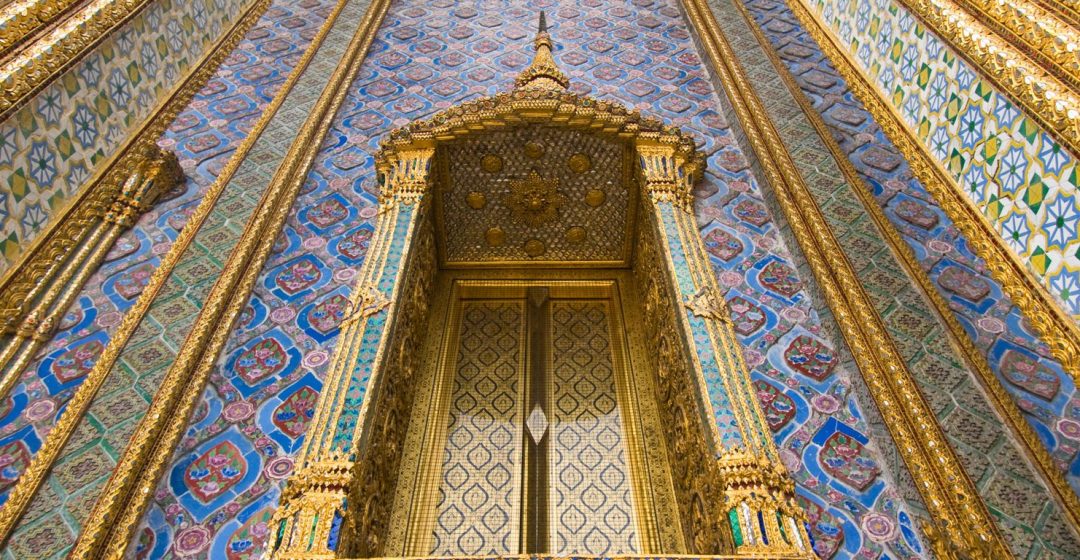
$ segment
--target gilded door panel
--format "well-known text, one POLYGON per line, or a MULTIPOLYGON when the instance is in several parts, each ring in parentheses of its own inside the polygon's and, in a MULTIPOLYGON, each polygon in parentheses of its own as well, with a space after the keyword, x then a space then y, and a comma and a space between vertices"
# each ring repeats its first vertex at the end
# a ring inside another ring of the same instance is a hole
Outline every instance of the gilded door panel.
POLYGON ((525 315, 524 301, 462 301, 460 330, 449 407, 449 419, 435 524, 432 554, 442 556, 517 554, 520 549, 523 486, 522 479, 524 403, 525 315))
POLYGON ((552 437, 549 441, 549 525, 551 529, 549 552, 556 555, 602 555, 633 554, 641 551, 636 528, 631 477, 621 410, 617 395, 611 319, 610 300, 554 300, 551 305, 551 354, 548 395, 552 437))
POLYGON ((523 554, 530 551, 560 556, 674 553, 685 552, 672 491, 671 475, 656 419, 655 397, 647 361, 626 338, 636 329, 635 314, 628 324, 615 280, 574 281, 501 279, 454 280, 454 276, 480 276, 482 272, 461 272, 444 279, 425 350, 427 364, 412 417, 395 507, 389 555, 487 556, 523 554))

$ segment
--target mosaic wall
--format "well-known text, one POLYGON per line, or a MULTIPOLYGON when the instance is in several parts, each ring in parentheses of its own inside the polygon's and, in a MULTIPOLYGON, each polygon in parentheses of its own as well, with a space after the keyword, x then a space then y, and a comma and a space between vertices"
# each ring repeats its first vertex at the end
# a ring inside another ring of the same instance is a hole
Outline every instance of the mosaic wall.
POLYGON ((936 36, 919 24, 910 12, 890 0, 806 0, 807 4, 848 48, 859 65, 912 128, 931 153, 948 169, 967 195, 1005 239, 1008 245, 1061 301, 1065 311, 1080 320, 1080 195, 1076 194, 1080 176, 1075 158, 1008 100, 936 36))
MULTIPOLYGON (((766 28, 803 88, 850 152, 850 159, 871 187, 887 216, 919 258, 923 267, 966 329, 966 333, 977 344, 1001 382, 1011 391, 1075 488, 1080 488, 1080 464, 1076 461, 1080 442, 1080 397, 1071 378, 1051 356, 1048 348, 1037 336, 1031 326, 988 272, 984 263, 968 249, 968 245, 949 218, 937 205, 933 198, 913 176, 906 162, 884 136, 870 115, 846 92, 846 85, 820 53, 790 48, 782 51, 777 35, 784 24, 778 21, 775 29, 766 28)), ((808 37, 798 43, 804 49, 818 50, 808 37)), ((1069 226, 1076 227, 1079 215, 1069 226)))
POLYGON ((250 2, 246 0, 158 0, 100 44, 97 48, 0 124, 0 224, 0 273, 5 272, 23 248, 45 227, 54 210, 62 208, 67 198, 74 194, 94 172, 97 164, 110 155, 126 138, 128 131, 148 115, 163 94, 167 93, 250 2))
POLYGON ((910 519, 872 444, 843 367, 822 328, 744 159, 717 108, 719 103, 674 2, 648 2, 609 5, 595 0, 561 4, 539 1, 519 9, 496 5, 464 6, 441 0, 430 4, 392 7, 308 180, 291 217, 227 351, 223 367, 216 371, 167 477, 161 481, 139 534, 139 551, 241 558, 257 557, 269 532, 266 525, 311 414, 344 308, 343 301, 370 241, 375 205, 372 157, 379 138, 391 129, 463 101, 505 90, 529 60, 533 22, 541 6, 548 10, 561 66, 571 75, 575 89, 652 113, 691 131, 703 140, 712 171, 700 190, 703 231, 723 284, 728 288, 740 335, 752 347, 747 354, 785 461, 799 483, 799 496, 811 514, 818 550, 827 557, 916 557, 922 552, 910 519), (200 482, 213 476, 210 491, 200 482))
POLYGON ((331 0, 282 0, 271 6, 217 72, 166 132, 159 144, 177 152, 189 181, 143 216, 134 228, 120 238, 67 313, 55 337, 23 374, 23 380, 0 405, 0 498, 1 504, 43 441, 109 340, 112 332, 145 286, 161 257, 169 248, 208 188, 279 87, 326 16, 331 0))
MULTIPOLYGON (((868 188, 886 221, 901 237, 962 328, 958 336, 969 337, 1003 386, 1012 394, 1074 488, 1078 487, 1076 415, 1079 411, 1075 386, 988 272, 984 263, 969 251, 966 240, 913 175, 907 163, 877 125, 782 0, 753 0, 745 4, 774 50, 865 184, 849 188, 868 188)), ((1058 507, 1047 499, 1047 491, 1019 454, 1020 450, 993 410, 979 397, 978 384, 955 352, 945 349, 928 362, 925 358, 910 365, 921 389, 962 462, 1021 558, 1029 551, 1048 546, 1069 557, 1079 553, 1058 507)), ((904 293, 917 290, 903 277, 861 262, 855 264, 867 290, 889 324, 898 325, 891 333, 905 352, 934 337, 943 338, 942 327, 927 303, 903 304, 904 293), (938 325, 929 330, 919 324, 938 325)), ((850 193, 846 205, 822 195, 818 200, 824 212, 843 224, 833 226, 842 241, 871 219, 850 193)), ((874 238, 859 240, 861 261, 878 261, 874 251, 890 251, 875 231, 874 238)), ((821 166, 823 173, 832 173, 831 167, 821 166)))

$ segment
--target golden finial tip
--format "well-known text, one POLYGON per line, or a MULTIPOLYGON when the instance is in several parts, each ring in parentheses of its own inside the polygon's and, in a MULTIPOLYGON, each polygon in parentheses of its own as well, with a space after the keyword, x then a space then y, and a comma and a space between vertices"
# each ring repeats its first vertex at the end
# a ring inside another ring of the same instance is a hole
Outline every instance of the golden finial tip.
POLYGON ((538 30, 534 43, 536 52, 531 63, 518 77, 516 81, 517 88, 562 89, 566 89, 569 84, 569 79, 557 66, 552 54, 553 44, 547 31, 547 24, 545 11, 540 11, 538 30))

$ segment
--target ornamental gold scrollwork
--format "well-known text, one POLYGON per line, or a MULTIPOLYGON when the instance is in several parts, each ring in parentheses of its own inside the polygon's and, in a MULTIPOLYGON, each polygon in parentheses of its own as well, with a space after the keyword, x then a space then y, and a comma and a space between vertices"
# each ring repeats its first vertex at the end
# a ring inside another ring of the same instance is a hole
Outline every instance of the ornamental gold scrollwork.
POLYGON ((175 154, 162 150, 155 144, 149 144, 138 150, 129 168, 130 173, 117 190, 105 189, 101 192, 112 194, 110 203, 94 213, 96 219, 87 226, 86 232, 80 236, 82 244, 66 258, 58 261, 56 274, 35 286, 20 303, 16 312, 6 315, 2 327, 9 335, 0 345, 0 398, 7 395, 39 348, 51 339, 62 317, 92 273, 98 268, 113 245, 123 232, 133 226, 138 217, 151 208, 162 194, 182 184, 185 178, 175 154))
POLYGON ((1038 62, 1042 67, 1075 88, 1080 86, 1080 27, 1075 27, 1056 13, 1053 6, 1044 6, 1029 0, 1014 0, 1007 2, 995 0, 956 0, 961 8, 1038 62))
POLYGON ((688 161, 685 155, 665 145, 655 145, 642 141, 637 147, 646 194, 655 202, 669 202, 674 206, 684 211, 693 213, 693 197, 690 187, 700 172, 701 163, 697 161, 688 161))
POLYGON ((507 196, 506 203, 514 217, 532 227, 537 227, 552 222, 557 218, 559 210, 566 201, 566 197, 558 189, 558 179, 544 179, 536 170, 532 170, 524 179, 514 179, 509 182, 510 191, 507 196))
MULTIPOLYGON (((83 186, 71 206, 56 217, 0 282, 0 314, 6 317, 18 312, 18 302, 25 301, 39 284, 48 284, 70 252, 81 243, 89 227, 114 194, 116 188, 129 173, 143 146, 154 142, 217 70, 220 64, 269 6, 270 0, 258 0, 250 5, 234 24, 192 69, 171 94, 162 100, 138 129, 133 131, 127 142, 89 183, 83 186)), ((189 227, 183 229, 151 279, 143 294, 125 315, 108 345, 52 430, 29 466, 12 489, 4 508, 0 510, 0 542, 7 540, 88 408, 126 342, 131 336, 181 255, 191 242, 197 228, 189 227)), ((234 173, 241 158, 234 158, 219 175, 219 182, 210 188, 188 223, 202 223, 223 189, 226 179, 234 173)), ((245 153, 254 142, 252 138, 241 145, 236 154, 245 153)), ((263 119, 253 127, 252 136, 266 124, 263 119)), ((289 88, 287 83, 278 94, 282 99, 289 88)))
POLYGON ((31 48, 26 48, 0 65, 0 120, 5 120, 34 94, 50 83, 56 76, 100 42, 103 38, 138 14, 150 4, 152 0, 111 0, 87 3, 76 13, 70 15, 63 23, 36 40, 31 48))
MULTIPOLYGON (((785 65, 771 48, 763 49, 806 117, 818 132, 819 137, 833 155, 834 160, 888 243, 911 278, 919 284, 942 320, 951 338, 990 397, 991 405, 997 409, 1011 430, 1017 434, 1023 451, 1031 460, 1054 493, 1075 526, 1080 527, 1080 501, 1057 465, 1013 398, 992 371, 985 355, 976 348, 972 340, 919 262, 912 250, 886 216, 841 147, 833 138, 823 119, 806 98, 785 65)), ((761 45, 767 47, 769 42, 743 5, 736 5, 761 45)))
POLYGON ((380 199, 383 204, 396 202, 415 203, 426 193, 430 179, 431 158, 434 154, 434 148, 421 147, 416 149, 403 150, 392 152, 380 152, 376 160, 378 175, 377 179, 380 187, 380 199))
MULTIPOLYGON (((708 7, 703 0, 684 0, 691 23, 703 39, 703 47, 756 155, 825 298, 894 439, 910 443, 897 447, 936 523, 949 523, 955 540, 970 550, 979 550, 984 546, 993 552, 992 558, 1007 557, 1009 549, 973 483, 963 470, 929 407, 866 294, 824 220, 756 93, 708 7)), ((791 7, 797 12, 803 7, 796 1, 791 7)))
POLYGON ((34 34, 53 22, 70 8, 79 2, 77 0, 15 0, 0 8, 0 57, 30 38, 34 34))
POLYGON ((341 323, 342 325, 351 323, 374 315, 385 309, 391 302, 387 297, 372 284, 365 284, 356 288, 360 296, 354 300, 358 302, 353 305, 353 300, 349 300, 348 313, 341 323))
POLYGON ((711 286, 705 286, 700 289, 699 292, 687 300, 684 305, 696 316, 719 321, 730 322, 730 316, 725 303, 724 298, 717 290, 711 286))

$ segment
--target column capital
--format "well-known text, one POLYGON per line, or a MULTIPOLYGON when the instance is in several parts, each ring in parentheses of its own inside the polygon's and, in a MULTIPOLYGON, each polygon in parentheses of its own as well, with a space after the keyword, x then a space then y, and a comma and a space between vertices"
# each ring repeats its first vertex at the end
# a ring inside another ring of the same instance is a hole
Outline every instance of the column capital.
POLYGON ((431 162, 435 151, 433 147, 409 147, 380 155, 376 162, 380 192, 380 201, 384 204, 393 204, 399 202, 412 205, 424 196, 429 188, 431 177, 431 162))
POLYGON ((127 227, 132 227, 139 217, 151 208, 164 193, 182 183, 185 177, 177 157, 173 152, 161 149, 154 142, 138 149, 126 167, 123 182, 102 215, 104 221, 127 227))
POLYGON ((274 530, 272 553, 268 556, 274 560, 336 558, 337 542, 346 507, 346 502, 352 478, 354 462, 343 453, 331 453, 314 461, 304 463, 289 479, 271 523, 274 530))
POLYGON ((701 160, 695 157, 689 156, 677 145, 661 142, 639 141, 634 145, 640 161, 644 191, 655 203, 666 202, 686 211, 692 212, 693 208, 692 188, 703 168, 701 160))

